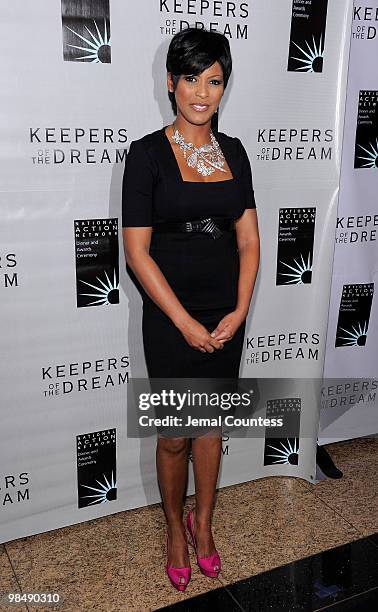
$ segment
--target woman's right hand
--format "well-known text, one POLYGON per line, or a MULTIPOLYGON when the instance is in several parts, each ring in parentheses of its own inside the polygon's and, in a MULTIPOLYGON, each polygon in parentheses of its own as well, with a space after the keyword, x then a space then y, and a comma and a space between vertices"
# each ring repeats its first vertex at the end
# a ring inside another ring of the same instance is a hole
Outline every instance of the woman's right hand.
POLYGON ((190 318, 184 323, 179 328, 186 341, 191 347, 201 351, 202 352, 208 352, 212 353, 216 349, 223 349, 223 343, 212 337, 206 327, 194 318, 190 318))

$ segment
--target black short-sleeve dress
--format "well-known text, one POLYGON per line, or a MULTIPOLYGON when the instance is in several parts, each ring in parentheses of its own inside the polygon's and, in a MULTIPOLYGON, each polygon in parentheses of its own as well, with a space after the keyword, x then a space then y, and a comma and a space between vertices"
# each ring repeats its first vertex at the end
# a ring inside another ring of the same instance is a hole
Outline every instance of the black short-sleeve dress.
MULTIPOLYGON (((131 143, 126 161, 123 182, 122 207, 122 227, 152 227, 163 222, 181 222, 207 218, 237 220, 247 208, 256 208, 250 163, 245 149, 239 139, 217 131, 216 137, 233 175, 233 179, 214 182, 189 182, 182 179, 181 172, 164 127, 131 143)), ((208 234, 175 232, 165 233, 152 232, 150 254, 160 268, 174 292, 188 312, 212 332, 223 317, 236 307, 239 269, 236 232, 225 230, 220 237, 215 239, 208 234)), ((149 377, 166 378, 194 378, 199 377, 238 378, 245 331, 245 321, 240 327, 232 339, 224 343, 224 348, 204 353, 189 346, 184 337, 168 316, 157 306, 134 277, 143 299, 142 333, 147 368, 149 377)))

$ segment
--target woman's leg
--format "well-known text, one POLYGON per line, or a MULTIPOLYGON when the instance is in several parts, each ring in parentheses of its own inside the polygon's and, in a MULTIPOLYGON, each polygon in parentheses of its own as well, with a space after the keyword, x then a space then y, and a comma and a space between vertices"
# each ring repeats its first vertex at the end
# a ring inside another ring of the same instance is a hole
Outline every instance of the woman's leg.
POLYGON ((161 437, 158 435, 156 454, 157 475, 163 502, 163 506, 167 522, 168 538, 168 558, 174 567, 189 567, 189 559, 187 551, 187 544, 183 520, 183 504, 186 491, 188 472, 188 461, 189 439, 185 438, 177 438, 161 437))
POLYGON ((193 516, 194 530, 196 537, 198 548, 198 555, 201 557, 210 555, 216 551, 211 530, 211 522, 217 481, 221 456, 222 441, 221 436, 221 430, 215 432, 214 430, 203 436, 192 439, 192 450, 196 495, 196 507, 193 516))

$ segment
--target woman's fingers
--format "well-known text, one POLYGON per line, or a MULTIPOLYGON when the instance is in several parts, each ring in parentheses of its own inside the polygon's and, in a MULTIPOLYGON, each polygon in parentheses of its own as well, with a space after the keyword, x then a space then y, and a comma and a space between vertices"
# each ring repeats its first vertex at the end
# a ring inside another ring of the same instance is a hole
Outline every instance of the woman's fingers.
POLYGON ((216 340, 229 339, 229 337, 233 335, 232 332, 232 327, 230 323, 221 323, 215 328, 211 334, 212 337, 218 339, 216 340))
POLYGON ((232 327, 228 326, 227 327, 218 333, 216 337, 216 340, 220 341, 225 340, 229 340, 233 337, 233 333, 231 328, 232 327))
POLYGON ((209 344, 216 348, 217 349, 223 348, 223 346, 221 342, 217 339, 211 338, 211 335, 209 338, 209 344))
POLYGON ((209 339, 202 343, 198 348, 203 352, 208 352, 212 353, 215 349, 219 350, 223 349, 223 343, 218 341, 214 339, 209 336, 209 339))
POLYGON ((223 330, 218 327, 217 330, 219 335, 217 337, 213 337, 205 327, 197 322, 196 326, 188 331, 188 333, 183 332, 184 337, 191 346, 204 353, 206 352, 213 353, 215 349, 220 350, 224 348, 224 342, 232 337, 228 328, 223 330))

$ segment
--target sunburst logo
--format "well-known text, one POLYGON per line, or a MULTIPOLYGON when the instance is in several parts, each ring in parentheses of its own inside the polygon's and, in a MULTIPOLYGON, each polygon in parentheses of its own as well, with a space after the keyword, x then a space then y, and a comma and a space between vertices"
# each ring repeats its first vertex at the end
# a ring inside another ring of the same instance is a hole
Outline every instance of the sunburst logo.
POLYGON ((357 143, 357 146, 367 153, 367 157, 363 156, 357 156, 358 159, 365 160, 366 163, 361 163, 361 167, 374 168, 378 168, 378 138, 376 138, 375 146, 371 141, 369 144, 370 150, 361 145, 357 143))
POLYGON ((281 260, 279 260, 281 264, 292 270, 294 272, 288 273, 278 272, 282 276, 292 277, 284 284, 307 284, 311 283, 312 276, 312 272, 311 253, 308 253, 307 263, 306 263, 301 253, 301 256, 300 254, 301 262, 294 258, 295 266, 288 264, 281 260))
POLYGON ((66 43, 66 46, 86 52, 86 55, 74 57, 74 60, 79 61, 87 61, 91 63, 111 63, 111 39, 108 25, 106 19, 104 19, 103 26, 103 32, 101 33, 96 21, 94 19, 92 27, 90 30, 84 23, 84 27, 88 34, 87 38, 66 25, 64 26, 72 33, 86 44, 86 46, 82 46, 66 43))
POLYGON ((111 282, 106 271, 104 272, 107 282, 103 282, 97 275, 96 278, 99 284, 97 285, 78 279, 80 283, 81 282, 91 287, 96 290, 96 293, 80 293, 79 295, 98 298, 96 300, 89 302, 88 306, 97 305, 102 305, 119 304, 119 283, 116 275, 116 271, 114 269, 113 282, 111 282))
POLYGON ((308 72, 322 72, 323 64, 323 55, 324 53, 323 38, 321 33, 320 37, 319 44, 317 47, 315 40, 314 35, 312 35, 312 45, 311 47, 307 40, 304 41, 307 46, 307 50, 303 45, 302 47, 293 41, 292 42, 299 50, 302 55, 302 57, 291 56, 290 60, 291 59, 295 60, 303 64, 294 70, 308 72))
POLYGON ((90 495, 82 496, 83 499, 88 499, 93 498, 92 501, 88 502, 88 505, 92 505, 102 503, 106 503, 115 500, 117 497, 117 484, 114 478, 112 470, 110 482, 105 474, 103 474, 103 483, 96 479, 96 481, 100 487, 96 487, 88 485, 81 485, 81 486, 91 490, 96 492, 90 495))
POLYGON ((268 443, 267 448, 271 448, 276 453, 267 453, 266 456, 272 458, 272 461, 268 462, 271 464, 283 464, 298 465, 299 442, 297 438, 294 438, 292 443, 290 439, 278 441, 276 447, 268 443))
POLYGON ((355 325, 351 325, 351 329, 347 329, 340 327, 339 329, 346 333, 346 336, 339 335, 339 339, 344 341, 343 346, 365 346, 367 337, 368 326, 368 322, 366 320, 363 324, 359 323, 355 325))

